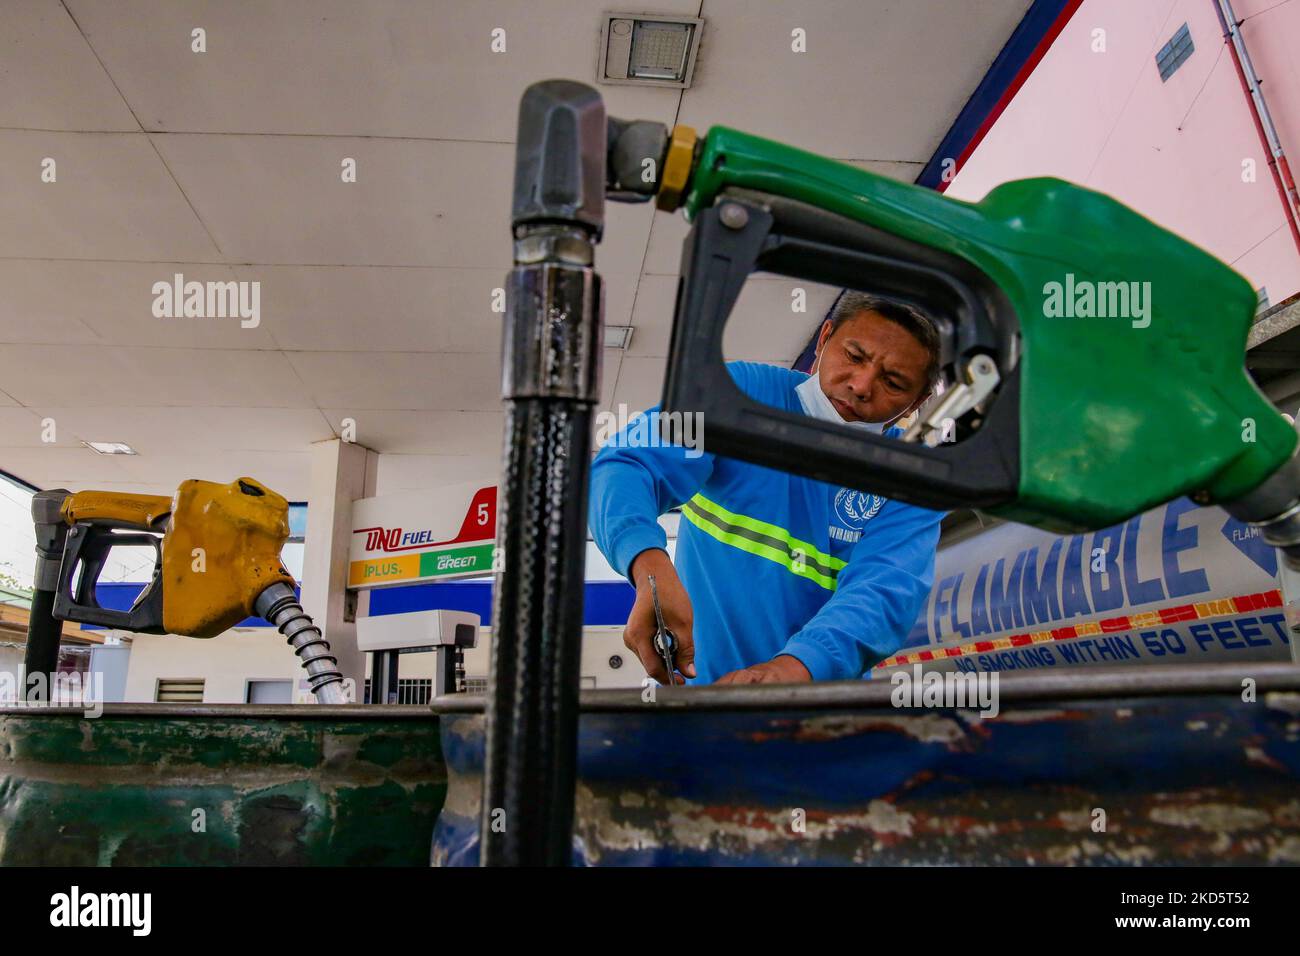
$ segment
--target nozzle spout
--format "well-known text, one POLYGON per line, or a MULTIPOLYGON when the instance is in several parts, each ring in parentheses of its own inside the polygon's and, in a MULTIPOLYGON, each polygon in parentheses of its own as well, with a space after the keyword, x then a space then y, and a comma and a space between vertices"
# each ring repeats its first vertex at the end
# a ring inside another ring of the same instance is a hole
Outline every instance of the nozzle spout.
POLYGON ((345 690, 343 674, 337 670, 337 659, 330 654, 330 648, 321 631, 303 609, 291 587, 281 581, 266 588, 254 603, 255 612, 278 628, 301 659, 313 692, 320 703, 329 704, 350 703, 345 690))

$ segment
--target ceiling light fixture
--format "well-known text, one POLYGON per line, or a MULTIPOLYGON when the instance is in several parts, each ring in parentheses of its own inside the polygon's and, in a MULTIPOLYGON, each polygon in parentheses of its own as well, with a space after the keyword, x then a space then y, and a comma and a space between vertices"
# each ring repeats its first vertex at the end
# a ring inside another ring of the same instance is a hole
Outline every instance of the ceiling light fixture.
POLYGON ((605 325, 604 330, 604 347, 621 349, 626 350, 630 344, 634 326, 623 326, 605 325))
POLYGON ((99 454, 104 455, 137 455, 137 452, 126 443, 116 442, 103 442, 83 441, 82 444, 99 454))
POLYGON ((699 38, 704 21, 700 18, 612 13, 606 14, 603 20, 597 78, 598 83, 654 86, 684 89, 690 86, 697 55, 699 38))

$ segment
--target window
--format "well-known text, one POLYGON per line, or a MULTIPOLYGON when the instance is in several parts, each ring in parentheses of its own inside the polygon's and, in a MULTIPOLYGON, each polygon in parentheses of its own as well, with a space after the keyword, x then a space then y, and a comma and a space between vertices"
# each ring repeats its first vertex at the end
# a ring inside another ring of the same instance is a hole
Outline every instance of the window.
POLYGON ((1187 25, 1185 22, 1174 35, 1169 42, 1164 45, 1156 55, 1156 62, 1163 83, 1194 53, 1194 45, 1187 25))
POLYGON ((246 685, 246 702, 252 704, 285 704, 292 703, 292 680, 249 679, 246 685))
POLYGON ((200 678, 197 679, 158 679, 155 700, 159 702, 197 703, 203 703, 205 680, 200 678))

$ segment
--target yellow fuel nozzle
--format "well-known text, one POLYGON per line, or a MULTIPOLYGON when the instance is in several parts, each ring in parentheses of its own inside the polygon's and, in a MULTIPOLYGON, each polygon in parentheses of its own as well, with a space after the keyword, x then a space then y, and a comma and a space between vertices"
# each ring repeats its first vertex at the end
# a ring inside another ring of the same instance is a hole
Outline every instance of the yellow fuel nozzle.
MULTIPOLYGON (((289 534, 288 500, 254 479, 245 477, 227 484, 196 480, 183 481, 173 498, 99 491, 43 493, 50 503, 41 513, 57 517, 68 526, 59 548, 62 557, 48 583, 54 590, 52 617, 144 633, 164 633, 203 638, 214 637, 248 617, 265 616, 286 638, 300 658, 320 702, 347 703, 343 679, 321 633, 297 601, 293 579, 279 558, 289 534), (156 555, 154 578, 128 611, 105 608, 98 603, 95 587, 112 547, 153 545, 156 555)), ((55 539, 51 535, 50 558, 54 558, 55 539)))
POLYGON ((70 526, 83 522, 131 530, 162 530, 161 523, 172 510, 172 498, 163 496, 97 491, 74 492, 66 497, 60 510, 62 518, 70 526))
POLYGON ((171 520, 162 545, 163 623, 167 632, 198 637, 212 637, 253 614, 256 598, 269 586, 280 581, 292 587, 295 581, 281 563, 280 552, 289 535, 287 499, 251 478, 240 478, 228 485, 191 479, 182 483, 173 499, 171 520))

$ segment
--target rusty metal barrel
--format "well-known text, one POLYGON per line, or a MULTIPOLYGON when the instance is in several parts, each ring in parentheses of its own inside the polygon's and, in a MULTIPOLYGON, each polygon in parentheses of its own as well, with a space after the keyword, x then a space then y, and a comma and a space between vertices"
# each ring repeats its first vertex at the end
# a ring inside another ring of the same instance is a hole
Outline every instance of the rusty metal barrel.
POLYGON ((431 832, 447 791, 437 721, 425 706, 104 704, 99 716, 80 708, 0 707, 0 865, 428 865, 431 832))
MULTIPOLYGON (((1092 667, 1000 675, 996 714, 978 709, 913 706, 915 699, 894 699, 902 685, 879 680, 790 686, 660 688, 649 701, 636 691, 585 691, 581 703, 572 863, 594 865, 1300 865, 1300 667, 1258 662, 1242 666, 1092 667)), ((477 860, 483 749, 482 700, 448 698, 439 702, 450 789, 434 833, 434 863, 472 866, 477 860)))

